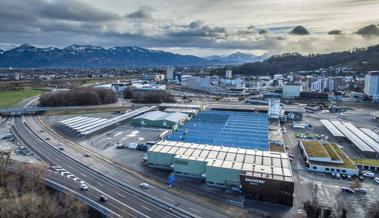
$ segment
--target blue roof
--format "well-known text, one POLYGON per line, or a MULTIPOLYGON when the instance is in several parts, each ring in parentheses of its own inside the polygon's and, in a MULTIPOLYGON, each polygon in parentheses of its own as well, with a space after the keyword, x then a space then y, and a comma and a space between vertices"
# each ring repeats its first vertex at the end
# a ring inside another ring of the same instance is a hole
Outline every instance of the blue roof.
POLYGON ((244 112, 223 111, 211 110, 207 111, 201 112, 175 132, 168 137, 168 140, 177 141, 181 141, 193 143, 217 145, 222 146, 236 147, 255 148, 261 150, 269 150, 268 141, 268 117, 266 113, 244 112))

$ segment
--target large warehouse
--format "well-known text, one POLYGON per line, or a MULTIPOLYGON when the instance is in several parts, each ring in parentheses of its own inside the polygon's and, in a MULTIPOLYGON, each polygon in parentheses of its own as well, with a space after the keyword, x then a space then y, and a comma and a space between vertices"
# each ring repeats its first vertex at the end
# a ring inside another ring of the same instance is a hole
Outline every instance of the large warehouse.
POLYGON ((189 117, 188 114, 176 112, 172 113, 168 113, 159 111, 151 111, 136 117, 133 120, 133 124, 143 126, 157 127, 164 128, 170 128, 174 130, 181 126, 189 117))
POLYGON ((294 183, 290 164, 287 153, 281 153, 242 148, 216 146, 204 144, 200 144, 170 141, 160 141, 148 150, 148 166, 162 169, 173 170, 175 175, 205 180, 206 185, 216 187, 243 191, 247 197, 265 201, 288 205, 292 205, 293 201, 294 183))
POLYGON ((228 111, 210 110, 201 112, 184 125, 174 133, 168 137, 168 140, 177 141, 224 146, 238 147, 253 148, 261 150, 269 150, 269 138, 268 117, 266 113, 247 112, 235 111, 228 111))

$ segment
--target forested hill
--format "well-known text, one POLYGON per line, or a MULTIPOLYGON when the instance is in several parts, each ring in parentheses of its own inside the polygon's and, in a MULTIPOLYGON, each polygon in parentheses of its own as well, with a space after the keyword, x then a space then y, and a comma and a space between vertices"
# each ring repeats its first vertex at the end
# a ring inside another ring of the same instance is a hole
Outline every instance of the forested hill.
POLYGON ((366 48, 355 49, 351 51, 329 53, 327 54, 319 54, 303 55, 296 53, 292 53, 273 56, 261 62, 247 63, 233 68, 233 73, 240 74, 265 75, 279 73, 285 73, 299 71, 317 70, 321 68, 336 67, 340 66, 342 67, 349 66, 358 71, 365 70, 379 70, 379 45, 366 48))

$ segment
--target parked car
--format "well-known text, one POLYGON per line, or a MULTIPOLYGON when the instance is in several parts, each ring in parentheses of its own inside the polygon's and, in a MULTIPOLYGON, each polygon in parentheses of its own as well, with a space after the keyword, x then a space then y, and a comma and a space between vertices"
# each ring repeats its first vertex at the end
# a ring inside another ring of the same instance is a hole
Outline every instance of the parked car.
POLYGON ((101 203, 102 202, 106 202, 108 199, 109 198, 104 195, 101 195, 100 198, 101 203))
POLYGON ((372 172, 368 172, 370 171, 363 173, 362 175, 365 177, 374 178, 375 176, 376 175, 372 172))
POLYGON ((150 187, 150 185, 146 183, 142 183, 141 182, 140 187, 147 189, 151 188, 150 187))
POLYGON ((347 175, 347 180, 351 181, 352 179, 353 178, 349 175, 347 175))
POLYGON ((379 183, 379 177, 375 177, 374 180, 378 185, 379 183))
POLYGON ((354 191, 357 193, 367 193, 368 192, 367 189, 363 188, 354 188, 354 191))
POLYGON ((85 155, 84 153, 84 157, 90 157, 90 154, 86 153, 85 155))
POLYGON ((64 147, 60 146, 57 148, 62 151, 64 150, 64 147))
POLYGON ((336 176, 337 179, 342 179, 341 175, 337 173, 336 176))
POLYGON ((343 192, 350 193, 354 193, 356 192, 352 189, 347 187, 341 187, 341 191, 343 192))

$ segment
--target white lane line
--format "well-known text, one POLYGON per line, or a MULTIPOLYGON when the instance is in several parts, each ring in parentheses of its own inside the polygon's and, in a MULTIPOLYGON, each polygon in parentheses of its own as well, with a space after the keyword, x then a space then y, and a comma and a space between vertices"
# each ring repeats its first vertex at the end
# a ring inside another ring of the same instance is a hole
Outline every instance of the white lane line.
POLYGON ((123 198, 125 198, 125 196, 119 193, 116 194, 123 198))
POLYGON ((128 218, 129 217, 137 218, 137 217, 131 214, 126 212, 128 218))
POLYGON ((141 205, 141 207, 149 211, 151 211, 151 209, 143 205, 141 205))
POLYGON ((175 201, 165 196, 162 197, 172 202, 173 202, 175 201))
POLYGON ((104 185, 100 183, 96 182, 96 184, 101 185, 99 186, 104 187, 104 185))
POLYGON ((117 133, 113 136, 116 137, 124 132, 121 132, 123 131, 117 133))
POLYGON ((191 207, 189 207, 187 208, 198 213, 200 213, 202 212, 191 207))
POLYGON ((70 173, 66 171, 67 172, 63 172, 59 173, 63 176, 65 176, 69 175, 70 173), (66 174, 67 174, 68 175, 66 175, 66 174))
POLYGON ((96 190, 101 193, 102 193, 108 197, 108 198, 112 199, 118 203, 129 209, 138 214, 142 216, 139 217, 144 217, 149 218, 151 217, 133 208, 126 204, 125 204, 118 200, 110 196, 105 193, 101 192, 100 190, 95 187, 91 186, 94 190, 96 190))

